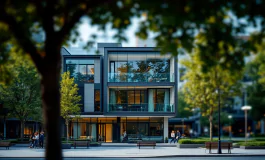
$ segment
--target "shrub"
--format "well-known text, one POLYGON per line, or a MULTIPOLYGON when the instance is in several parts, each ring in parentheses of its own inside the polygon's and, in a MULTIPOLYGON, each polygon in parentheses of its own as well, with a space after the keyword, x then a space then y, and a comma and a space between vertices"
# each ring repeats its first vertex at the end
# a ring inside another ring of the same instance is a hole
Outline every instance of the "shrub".
POLYGON ((254 135, 256 137, 265 137, 265 134, 261 134, 259 133, 254 135))
POLYGON ((209 141, 209 137, 208 139, 180 139, 178 143, 181 144, 204 144, 204 143, 209 141))
POLYGON ((249 142, 246 143, 244 142, 239 142, 239 145, 242 146, 265 146, 265 142, 262 142, 253 141, 249 142))
MULTIPOLYGON (((206 142, 210 142, 210 139, 208 138, 199 138, 197 139, 181 139, 179 140, 179 144, 204 144, 206 142)), ((219 140, 216 138, 213 139, 214 143, 215 142, 219 140)), ((227 141, 221 140, 222 142, 226 142, 227 141)))
POLYGON ((2 142, 6 142, 17 143, 19 141, 16 139, 7 139, 5 140, 1 140, 2 142))

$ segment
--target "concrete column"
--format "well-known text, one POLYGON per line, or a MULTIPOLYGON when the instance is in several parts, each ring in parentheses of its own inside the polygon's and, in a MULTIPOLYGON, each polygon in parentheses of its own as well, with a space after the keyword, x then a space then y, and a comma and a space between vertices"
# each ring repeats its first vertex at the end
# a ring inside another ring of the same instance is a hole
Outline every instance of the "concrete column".
POLYGON ((73 123, 74 128, 73 131, 73 138, 79 138, 81 134, 81 129, 78 123, 74 122, 76 123, 73 123))
POLYGON ((164 132, 164 139, 162 140, 165 140, 165 136, 166 137, 170 138, 168 136, 168 117, 164 117, 164 123, 163 127, 164 131, 163 134, 164 132))
POLYGON ((261 134, 264 134, 265 133, 264 126, 265 128, 264 121, 265 120, 261 120, 260 122, 261 130, 261 134))

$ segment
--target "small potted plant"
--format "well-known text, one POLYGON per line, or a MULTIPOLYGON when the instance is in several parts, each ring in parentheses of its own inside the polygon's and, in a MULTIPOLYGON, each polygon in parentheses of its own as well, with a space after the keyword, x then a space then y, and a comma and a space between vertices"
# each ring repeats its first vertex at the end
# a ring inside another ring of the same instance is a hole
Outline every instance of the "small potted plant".
POLYGON ((165 137, 165 143, 168 143, 168 137, 165 137))

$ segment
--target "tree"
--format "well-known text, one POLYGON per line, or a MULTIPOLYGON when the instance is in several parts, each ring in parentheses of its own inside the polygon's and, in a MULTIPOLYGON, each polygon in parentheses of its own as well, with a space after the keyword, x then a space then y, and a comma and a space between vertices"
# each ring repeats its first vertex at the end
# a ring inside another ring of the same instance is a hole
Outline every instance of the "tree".
POLYGON ((264 44, 260 45, 259 46, 259 52, 253 60, 249 62, 246 66, 246 74, 251 80, 253 84, 253 85, 248 86, 247 90, 248 96, 247 103, 253 107, 250 111, 251 114, 253 119, 256 120, 264 119, 265 109, 264 107, 265 103, 265 96, 264 98, 265 92, 265 77, 264 79, 265 73, 265 59, 264 44))
POLYGON ((72 118, 72 116, 76 116, 80 114, 80 105, 79 103, 81 99, 81 96, 78 95, 78 88, 77 84, 74 83, 74 78, 70 78, 70 72, 66 72, 62 74, 62 79, 60 83, 61 87, 60 89, 61 97, 61 116, 64 118, 67 129, 67 143, 69 138, 68 130, 69 122, 72 118))
POLYGON ((9 64, 9 70, 12 70, 13 78, 12 82, 8 85, 0 85, 1 99, 5 102, 5 106, 9 109, 9 117, 14 117, 19 119, 21 124, 20 138, 23 139, 24 135, 24 127, 25 123, 29 120, 36 120, 41 121, 40 116, 41 118, 41 104, 40 91, 39 76, 34 66, 30 61, 29 57, 22 56, 18 54, 12 54, 12 57, 14 64, 9 64))
MULTIPOLYGON (((249 50, 255 49, 255 44, 260 43, 264 35, 264 25, 260 25, 260 32, 258 32, 246 41, 236 41, 238 34, 246 33, 247 24, 256 26, 258 21, 263 24, 265 20, 264 17, 265 13, 264 8, 265 2, 253 0, 254 1, 217 1, 209 0, 201 2, 196 0, 186 1, 153 0, 151 4, 149 1, 111 0, 94 1, 86 0, 40 0, 36 1, 30 0, 22 0, 18 1, 6 0, 0 0, 0 39, 1 51, 6 49, 7 45, 20 46, 26 53, 30 55, 37 69, 41 76, 43 110, 45 117, 45 125, 47 137, 46 158, 62 160, 62 156, 60 138, 60 102, 59 83, 61 67, 61 61, 60 48, 70 39, 75 41, 79 33, 76 30, 81 16, 89 16, 92 25, 97 25, 101 30, 105 30, 108 23, 117 32, 113 37, 120 41, 125 40, 124 30, 131 24, 131 18, 137 16, 145 15, 145 20, 141 22, 137 34, 141 38, 147 38, 148 34, 148 30, 155 32, 157 44, 162 47, 162 53, 170 52, 174 55, 178 55, 178 48, 181 47, 191 51, 193 48, 195 34, 199 32, 207 41, 199 45, 200 51, 200 59, 204 61, 202 69, 205 71, 210 68, 214 68, 217 64, 212 61, 215 57, 215 53, 221 51, 220 58, 222 60, 219 65, 226 69, 231 71, 244 66, 244 56, 249 54, 249 50), (32 33, 36 33, 42 30, 45 34, 45 41, 41 44, 32 39, 32 33), (73 32, 73 36, 69 35, 73 32)), ((1 52, 0 65, 0 69, 6 71, 3 64, 7 60, 5 52, 1 52)), ((13 75, 6 72, 1 78, 2 81, 10 80, 9 75, 13 75)))
POLYGON ((178 94, 178 115, 177 117, 183 118, 188 117, 193 115, 193 113, 192 109, 193 109, 190 105, 186 103, 185 98, 185 94, 184 96, 183 92, 179 91, 178 94))
POLYGON ((190 57, 190 59, 183 60, 181 63, 187 68, 187 71, 183 78, 188 81, 184 85, 183 89, 184 91, 185 101, 194 108, 199 107, 203 117, 204 116, 207 116, 209 121, 210 127, 210 139, 212 142, 213 115, 217 111, 219 98, 220 95, 220 102, 223 107, 225 99, 231 96, 235 96, 240 85, 239 81, 241 78, 240 70, 237 74, 230 75, 228 71, 224 70, 220 67, 211 68, 207 72, 203 72, 201 69, 204 62, 200 60, 198 52, 197 53, 195 48, 194 53, 190 57))

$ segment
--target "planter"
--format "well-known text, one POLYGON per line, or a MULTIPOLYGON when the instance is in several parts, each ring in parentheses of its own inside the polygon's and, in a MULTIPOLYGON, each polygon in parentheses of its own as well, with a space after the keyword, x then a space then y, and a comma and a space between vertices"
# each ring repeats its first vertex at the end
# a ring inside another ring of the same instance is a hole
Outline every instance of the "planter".
POLYGON ((165 140, 165 143, 168 143, 168 140, 165 140))
POLYGON ((240 146, 240 149, 265 149, 265 146, 240 146))
POLYGON ((71 149, 72 144, 70 143, 62 143, 62 149, 71 149))
POLYGON ((177 143, 177 147, 180 148, 197 148, 205 146, 205 144, 181 144, 177 143))
POLYGON ((94 147, 101 146, 101 143, 97 144, 92 144, 94 143, 90 144, 90 146, 94 147))

